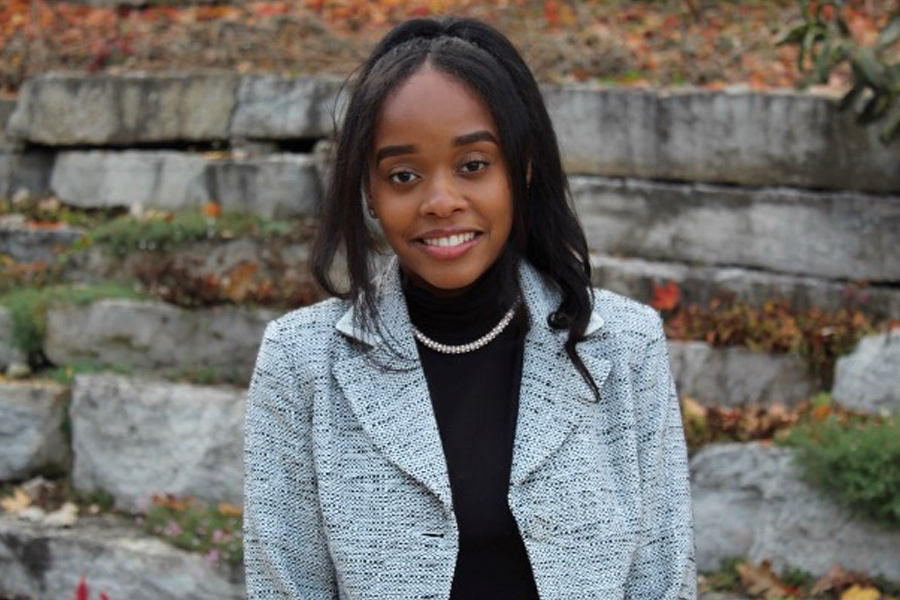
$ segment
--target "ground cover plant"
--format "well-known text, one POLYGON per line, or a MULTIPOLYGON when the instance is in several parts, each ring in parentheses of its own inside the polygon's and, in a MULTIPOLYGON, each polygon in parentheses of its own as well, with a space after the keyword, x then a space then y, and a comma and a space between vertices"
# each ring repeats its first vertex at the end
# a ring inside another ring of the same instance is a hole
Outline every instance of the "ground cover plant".
POLYGON ((152 506, 144 516, 138 518, 145 531, 165 539, 177 547, 202 554, 211 562, 240 566, 243 558, 242 539, 242 512, 240 508, 227 502, 211 503, 203 502, 190 497, 181 498, 170 495, 154 496, 152 506))
POLYGON ((114 282, 94 284, 64 284, 45 287, 20 287, 0 295, 0 304, 9 310, 12 321, 12 344, 26 354, 30 364, 39 365, 43 363, 42 346, 46 330, 46 313, 53 306, 67 303, 74 304, 87 304, 103 298, 125 298, 136 299, 145 297, 131 285, 114 282))

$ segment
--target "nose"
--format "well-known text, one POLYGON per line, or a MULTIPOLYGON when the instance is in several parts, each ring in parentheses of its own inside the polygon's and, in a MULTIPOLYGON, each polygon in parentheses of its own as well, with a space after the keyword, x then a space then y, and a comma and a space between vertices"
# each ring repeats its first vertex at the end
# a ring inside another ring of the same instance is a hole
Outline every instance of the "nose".
POLYGON ((458 184, 450 174, 437 174, 431 178, 430 185, 425 189, 426 194, 422 201, 420 208, 422 215, 434 216, 441 218, 445 218, 460 210, 464 210, 466 203, 464 195, 458 184))

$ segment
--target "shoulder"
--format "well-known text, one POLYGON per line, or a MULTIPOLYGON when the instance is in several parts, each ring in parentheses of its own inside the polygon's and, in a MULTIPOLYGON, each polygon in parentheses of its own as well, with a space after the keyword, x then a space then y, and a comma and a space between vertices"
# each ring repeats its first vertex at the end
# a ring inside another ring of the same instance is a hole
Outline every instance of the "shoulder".
POLYGON ((662 321, 658 312, 652 307, 616 293, 602 289, 593 289, 593 314, 603 320, 603 329, 610 332, 653 340, 660 338, 663 334, 662 321))
POLYGON ((294 366, 315 361, 328 355, 330 348, 337 344, 341 334, 336 330, 336 324, 349 308, 349 302, 333 298, 312 305, 293 310, 270 322, 266 327, 262 342, 262 350, 264 354, 278 356, 288 364, 294 366))

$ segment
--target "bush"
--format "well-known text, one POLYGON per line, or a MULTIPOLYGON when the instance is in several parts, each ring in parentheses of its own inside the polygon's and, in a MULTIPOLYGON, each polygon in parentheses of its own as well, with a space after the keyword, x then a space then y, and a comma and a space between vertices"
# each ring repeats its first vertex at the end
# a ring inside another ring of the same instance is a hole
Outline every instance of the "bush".
POLYGON ((809 482, 848 508, 878 522, 900 528, 900 420, 896 416, 885 419, 876 419, 847 415, 831 414, 819 421, 814 420, 797 427, 785 437, 784 442, 795 448, 797 460, 809 482))

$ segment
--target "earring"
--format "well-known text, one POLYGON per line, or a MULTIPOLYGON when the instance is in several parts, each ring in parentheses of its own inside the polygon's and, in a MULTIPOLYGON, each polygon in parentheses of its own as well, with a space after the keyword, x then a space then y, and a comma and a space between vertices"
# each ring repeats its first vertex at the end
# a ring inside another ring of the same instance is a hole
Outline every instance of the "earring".
POLYGON ((367 210, 370 217, 377 220, 377 215, 371 206, 367 206, 367 210))

